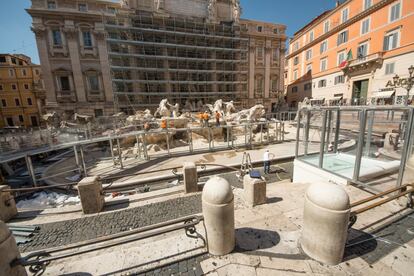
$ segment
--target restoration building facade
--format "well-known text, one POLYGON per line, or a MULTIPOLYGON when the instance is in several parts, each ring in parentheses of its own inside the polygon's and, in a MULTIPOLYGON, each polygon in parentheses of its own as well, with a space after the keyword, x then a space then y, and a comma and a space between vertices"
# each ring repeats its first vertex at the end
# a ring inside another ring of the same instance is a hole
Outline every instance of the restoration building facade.
POLYGON ((312 96, 312 104, 336 105, 341 104, 404 104, 407 99, 407 91, 403 88, 395 88, 392 83, 393 78, 397 73, 400 77, 400 81, 405 82, 410 73, 408 69, 414 62, 414 1, 408 0, 348 0, 338 4, 333 10, 326 11, 296 33, 290 41, 289 53, 286 58, 288 66, 287 77, 287 100, 290 106, 295 106, 306 97, 312 96))
POLYGON ((239 108, 262 102, 269 110, 277 106, 278 96, 283 90, 283 58, 286 38, 284 25, 266 23, 240 19, 241 7, 238 0, 181 0, 106 1, 90 0, 77 1, 61 0, 32 0, 32 6, 28 11, 33 19, 33 29, 36 37, 47 93, 46 109, 70 116, 75 113, 99 116, 113 114, 120 111, 130 114, 143 109, 155 110, 162 98, 168 98, 170 103, 178 103, 186 110, 197 110, 203 105, 221 98, 225 101, 233 101, 239 108))

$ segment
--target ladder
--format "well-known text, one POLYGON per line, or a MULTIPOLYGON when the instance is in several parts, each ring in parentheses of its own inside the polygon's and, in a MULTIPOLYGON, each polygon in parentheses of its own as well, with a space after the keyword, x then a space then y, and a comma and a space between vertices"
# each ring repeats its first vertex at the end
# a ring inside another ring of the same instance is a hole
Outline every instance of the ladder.
POLYGON ((244 177, 246 174, 251 172, 253 168, 251 160, 250 154, 246 152, 244 152, 242 158, 241 167, 239 173, 236 175, 240 178, 244 177))

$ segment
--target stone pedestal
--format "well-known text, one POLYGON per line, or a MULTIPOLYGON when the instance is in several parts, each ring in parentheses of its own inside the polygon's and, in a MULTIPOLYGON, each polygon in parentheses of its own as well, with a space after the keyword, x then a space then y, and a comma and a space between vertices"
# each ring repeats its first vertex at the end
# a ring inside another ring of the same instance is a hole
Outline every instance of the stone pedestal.
POLYGON ((185 162, 183 166, 183 173, 184 183, 185 193, 191 193, 198 192, 198 183, 197 168, 195 164, 191 162, 185 162))
POLYGON ((235 244, 235 231, 234 208, 234 196, 230 184, 224 179, 216 176, 212 178, 205 184, 202 195, 202 210, 204 218, 207 236, 208 248, 210 254, 220 256, 228 254, 233 251, 235 244))
POLYGON ((336 265, 340 263, 343 257, 348 230, 348 226, 350 214, 350 204, 348 195, 343 188, 335 184, 318 183, 310 186, 306 192, 305 199, 302 234, 300 242, 303 250, 307 255, 313 259, 328 265, 336 265))
POLYGON ((244 194, 244 198, 247 204, 252 207, 257 205, 264 204, 265 204, 267 200, 266 193, 266 183, 264 180, 260 179, 252 178, 248 175, 245 175, 243 181, 244 194))
POLYGON ((17 210, 14 198, 13 197, 9 192, 3 192, 3 190, 11 189, 10 188, 10 187, 6 185, 0 185, 0 220, 6 222, 12 218, 17 214, 17 210))
POLYGON ((0 221, 0 275, 15 276, 26 276, 27 274, 25 268, 22 266, 11 266, 10 263, 17 258, 21 257, 20 256, 15 240, 7 226, 3 221, 0 221))
POLYGON ((92 214, 97 213, 101 211, 104 205, 104 197, 102 193, 102 184, 98 176, 94 176, 90 177, 86 177, 81 180, 78 184, 77 188, 78 188, 79 195, 81 202, 84 215, 85 214, 92 214))

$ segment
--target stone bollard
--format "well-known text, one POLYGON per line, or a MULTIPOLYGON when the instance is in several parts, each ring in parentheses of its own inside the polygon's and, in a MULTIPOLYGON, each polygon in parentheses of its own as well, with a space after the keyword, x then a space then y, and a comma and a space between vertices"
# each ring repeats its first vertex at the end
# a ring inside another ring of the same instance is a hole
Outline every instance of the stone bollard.
POLYGON ((12 266, 10 264, 14 259, 21 257, 15 240, 13 236, 7 226, 3 221, 0 221, 0 275, 15 276, 20 276, 27 275, 26 271, 24 267, 20 265, 12 266))
POLYGON ((10 186, 5 185, 1 185, 0 188, 0 220, 6 222, 12 218, 17 215, 17 210, 14 198, 13 197, 10 193, 11 192, 4 192, 4 190, 10 189, 10 186))
POLYGON ((235 246, 235 232, 234 209, 234 196, 230 184, 225 179, 218 177, 212 177, 205 185, 202 194, 202 209, 205 223, 208 246, 209 253, 213 255, 225 255, 231 252, 235 246))
POLYGON ((266 203, 267 199, 266 194, 266 183, 264 180, 255 178, 251 178, 250 175, 245 175, 243 181, 244 194, 244 198, 246 202, 249 206, 254 207, 254 206, 266 203))
POLYGON ((335 184, 321 183, 310 185, 305 194, 305 202, 303 220, 303 227, 301 241, 301 245, 304 252, 311 258, 328 265, 336 265, 340 263, 343 257, 347 235, 350 212, 350 204, 348 195, 343 188, 335 184))
POLYGON ((92 214, 97 213, 101 211, 105 203, 104 199, 104 195, 102 193, 102 184, 98 176, 93 176, 91 177, 85 177, 79 182, 77 186, 82 207, 84 214, 92 214))
POLYGON ((198 192, 198 183, 197 168, 194 162, 185 162, 183 166, 183 174, 185 193, 191 193, 198 192))

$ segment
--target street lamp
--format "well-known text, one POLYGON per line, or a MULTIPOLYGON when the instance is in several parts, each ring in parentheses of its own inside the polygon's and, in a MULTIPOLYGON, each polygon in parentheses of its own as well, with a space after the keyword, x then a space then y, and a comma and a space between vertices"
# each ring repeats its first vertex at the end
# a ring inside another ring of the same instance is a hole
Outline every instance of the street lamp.
POLYGON ((409 94, 414 85, 414 67, 412 64, 408 69, 409 74, 409 78, 407 79, 401 79, 400 81, 400 77, 396 74, 393 78, 393 85, 395 88, 399 87, 403 88, 407 90, 406 105, 408 105, 409 94))

